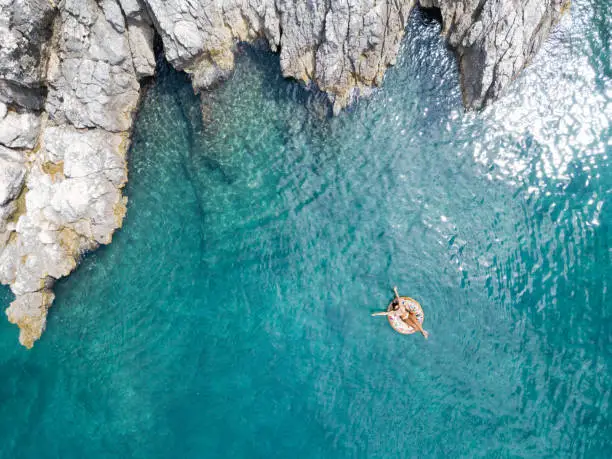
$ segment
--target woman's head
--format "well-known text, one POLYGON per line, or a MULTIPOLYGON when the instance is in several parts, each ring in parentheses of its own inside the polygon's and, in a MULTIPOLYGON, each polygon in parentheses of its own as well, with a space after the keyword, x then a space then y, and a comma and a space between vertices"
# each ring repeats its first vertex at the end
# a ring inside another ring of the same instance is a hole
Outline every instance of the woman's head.
POLYGON ((391 304, 393 310, 395 311, 399 309, 399 301, 397 298, 393 300, 391 304))

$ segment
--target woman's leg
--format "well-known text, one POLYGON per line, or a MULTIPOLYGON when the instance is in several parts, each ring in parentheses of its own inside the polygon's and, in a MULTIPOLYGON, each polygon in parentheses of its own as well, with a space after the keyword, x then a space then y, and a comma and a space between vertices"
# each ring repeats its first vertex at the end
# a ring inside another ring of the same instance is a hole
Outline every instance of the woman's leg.
POLYGON ((423 329, 419 321, 414 313, 410 313, 406 321, 408 325, 422 333, 425 338, 427 339, 429 334, 426 330, 423 329))

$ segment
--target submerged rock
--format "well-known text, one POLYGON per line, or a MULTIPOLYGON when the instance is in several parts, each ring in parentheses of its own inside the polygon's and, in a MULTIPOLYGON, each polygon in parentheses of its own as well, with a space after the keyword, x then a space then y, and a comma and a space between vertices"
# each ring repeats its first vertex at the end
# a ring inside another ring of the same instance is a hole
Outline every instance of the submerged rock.
POLYGON ((0 213, 0 282, 10 285, 17 298, 6 311, 10 321, 21 327, 20 342, 30 348, 45 329, 47 311, 53 301, 53 283, 73 270, 84 252, 110 242, 114 231, 121 226, 126 210, 126 199, 121 193, 127 179, 126 157, 133 121, 141 91, 139 80, 155 74, 154 34, 161 36, 165 57, 176 69, 188 72, 196 91, 211 87, 232 74, 236 42, 266 40, 272 50, 279 52, 283 75, 318 87, 328 95, 335 113, 382 82, 386 69, 395 61, 408 16, 415 5, 440 9, 445 37, 458 56, 465 107, 480 107, 495 98, 532 58, 570 0, 420 0, 229 0, 221 2, 212 0, 0 0, 0 213))

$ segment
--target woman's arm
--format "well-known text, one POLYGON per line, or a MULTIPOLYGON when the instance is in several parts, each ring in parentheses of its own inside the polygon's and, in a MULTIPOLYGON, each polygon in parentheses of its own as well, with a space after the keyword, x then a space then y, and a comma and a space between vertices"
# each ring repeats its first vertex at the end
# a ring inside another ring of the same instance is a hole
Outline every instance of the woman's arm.
POLYGON ((386 311, 384 312, 379 312, 371 314, 371 316, 387 316, 391 313, 386 311))
POLYGON ((400 298, 396 285, 393 289, 396 297, 397 299, 401 299, 400 298))

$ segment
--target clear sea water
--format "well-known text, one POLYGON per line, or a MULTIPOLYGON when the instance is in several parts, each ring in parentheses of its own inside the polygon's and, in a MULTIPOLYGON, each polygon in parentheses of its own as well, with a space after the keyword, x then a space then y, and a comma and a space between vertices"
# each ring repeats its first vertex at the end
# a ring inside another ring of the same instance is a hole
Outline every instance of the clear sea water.
MULTIPOLYGON (((610 15, 606 2, 579 0, 537 58, 498 103, 480 113, 463 113, 455 61, 439 36, 439 25, 417 13, 411 18, 397 66, 388 71, 383 88, 339 117, 331 118, 320 96, 280 77, 278 58, 266 51, 243 47, 232 79, 203 98, 204 117, 185 77, 160 64, 158 79, 144 99, 130 154, 129 213, 111 245, 87 256, 74 275, 58 283, 46 333, 31 352, 17 345, 17 328, 0 320, 0 449, 2 458, 166 457, 189 458, 612 457, 612 221, 610 15), (389 302, 393 285, 422 302, 431 339, 395 334, 384 319, 369 317, 389 302)), ((0 299, 7 306, 12 296, 3 288, 0 299)))

